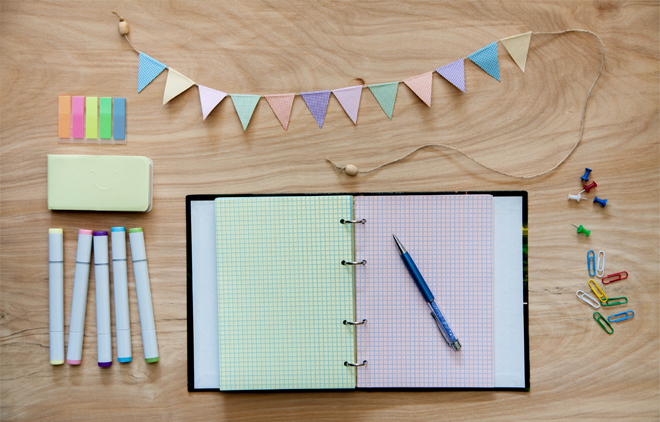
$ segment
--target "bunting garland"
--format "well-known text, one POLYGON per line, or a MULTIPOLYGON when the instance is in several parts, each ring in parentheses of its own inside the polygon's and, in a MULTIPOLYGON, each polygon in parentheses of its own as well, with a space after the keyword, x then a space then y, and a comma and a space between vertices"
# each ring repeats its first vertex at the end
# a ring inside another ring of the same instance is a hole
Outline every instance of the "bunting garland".
MULTIPOLYGON (((198 84, 184 75, 136 49, 139 56, 138 71, 138 94, 167 68, 168 74, 163 97, 163 106, 194 85, 198 85, 203 121, 213 110, 228 94, 231 98, 244 131, 246 130, 261 96, 260 95, 230 94, 198 84)), ((330 95, 334 95, 352 122, 356 125, 364 84, 343 88, 310 92, 267 95, 264 96, 284 130, 288 129, 293 103, 297 95, 301 96, 311 113, 319 128, 323 128, 330 95)), ((403 83, 422 101, 430 108, 432 99, 433 70, 398 81, 367 85, 367 87, 389 119, 392 119, 399 83, 403 83)), ((466 57, 499 82, 500 76, 497 41, 486 46, 463 58, 434 69, 443 78, 461 91, 466 92, 464 62, 466 57)), ((524 73, 532 32, 525 33, 501 39, 500 41, 516 64, 524 73)), ((129 43, 127 32, 123 34, 129 43)))

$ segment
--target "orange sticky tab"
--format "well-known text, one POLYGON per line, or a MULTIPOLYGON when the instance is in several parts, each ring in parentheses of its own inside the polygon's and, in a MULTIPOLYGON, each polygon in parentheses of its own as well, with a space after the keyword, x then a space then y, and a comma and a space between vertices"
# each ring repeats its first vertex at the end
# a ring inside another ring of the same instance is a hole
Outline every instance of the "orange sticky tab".
POLYGON ((71 138, 71 96, 59 96, 58 124, 58 138, 71 138))

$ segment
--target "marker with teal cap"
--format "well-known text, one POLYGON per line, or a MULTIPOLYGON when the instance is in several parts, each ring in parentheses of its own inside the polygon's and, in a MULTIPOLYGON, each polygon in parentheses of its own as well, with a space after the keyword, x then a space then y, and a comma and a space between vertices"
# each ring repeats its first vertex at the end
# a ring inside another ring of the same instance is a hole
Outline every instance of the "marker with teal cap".
POLYGON ((114 297, 116 328, 117 352, 119 362, 124 363, 131 362, 132 358, 130 323, 128 291, 127 274, 126 243, 126 233, 124 227, 111 227, 111 234, 112 257, 113 273, 114 297))
POLYGON ((151 294, 143 232, 142 228, 130 228, 128 232, 130 241, 133 266, 137 297, 143 345, 144 356, 147 363, 153 363, 158 362, 159 358, 151 294))

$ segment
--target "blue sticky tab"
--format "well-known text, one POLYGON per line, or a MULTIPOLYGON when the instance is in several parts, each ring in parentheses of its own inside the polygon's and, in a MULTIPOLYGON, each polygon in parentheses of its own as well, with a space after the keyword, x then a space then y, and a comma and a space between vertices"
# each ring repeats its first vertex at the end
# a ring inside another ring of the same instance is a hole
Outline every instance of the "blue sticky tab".
POLYGON ((124 232, 125 230, 125 228, 123 227, 112 227, 111 230, 111 232, 124 232))
POLYGON ((467 56, 469 59, 498 81, 500 81, 500 76, 497 49, 497 43, 493 42, 487 46, 467 56))
POLYGON ((114 98, 113 115, 113 139, 118 140, 125 140, 125 106, 126 102, 125 98, 114 98))

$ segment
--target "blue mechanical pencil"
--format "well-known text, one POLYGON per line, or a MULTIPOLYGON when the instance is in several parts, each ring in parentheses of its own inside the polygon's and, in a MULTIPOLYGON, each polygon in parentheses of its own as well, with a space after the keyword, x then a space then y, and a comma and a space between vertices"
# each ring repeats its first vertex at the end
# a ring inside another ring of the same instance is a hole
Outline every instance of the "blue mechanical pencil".
POLYGON ((462 346, 454 334, 445 318, 443 316, 439 308, 435 302, 433 295, 417 267, 409 254, 396 236, 392 235, 400 251, 402 260, 412 277, 414 281, 431 310, 431 315, 436 323, 443 337, 450 347, 458 351, 462 346))

